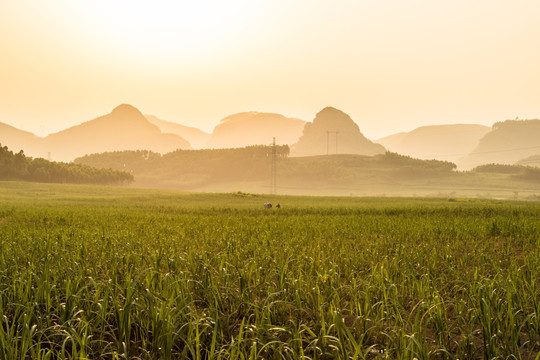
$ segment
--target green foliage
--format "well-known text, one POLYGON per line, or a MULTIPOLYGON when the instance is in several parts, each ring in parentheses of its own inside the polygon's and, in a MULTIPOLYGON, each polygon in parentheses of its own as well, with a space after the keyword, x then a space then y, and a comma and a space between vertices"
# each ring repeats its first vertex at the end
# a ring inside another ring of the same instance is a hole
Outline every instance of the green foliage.
POLYGON ((32 185, 27 187, 5 182, 0 189, 0 290, 0 359, 90 358, 189 359, 479 359, 510 358, 533 359, 540 350, 540 222, 540 208, 537 203, 434 199, 268 197, 254 194, 190 194, 77 186, 32 185), (269 200, 282 203, 283 208, 268 210, 261 205, 269 200))
POLYGON ((125 172, 109 169, 97 169, 86 165, 69 163, 51 162, 41 158, 34 159, 26 157, 22 150, 15 154, 6 147, 0 147, 0 180, 22 180, 55 183, 101 184, 119 184, 133 182, 133 175, 125 172))

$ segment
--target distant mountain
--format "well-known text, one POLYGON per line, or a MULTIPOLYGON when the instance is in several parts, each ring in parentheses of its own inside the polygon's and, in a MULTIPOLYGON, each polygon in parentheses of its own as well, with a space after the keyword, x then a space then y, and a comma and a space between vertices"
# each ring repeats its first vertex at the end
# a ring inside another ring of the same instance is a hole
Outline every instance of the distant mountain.
POLYGON ((394 134, 375 141, 381 144, 391 151, 421 159, 435 159, 456 162, 465 154, 471 152, 478 144, 480 140, 486 133, 490 131, 490 127, 472 124, 456 124, 452 125, 445 125, 425 126, 417 128, 412 131, 394 134))
POLYGON ((164 153, 179 149, 190 149, 190 144, 179 135, 162 133, 158 127, 147 120, 138 109, 130 105, 122 104, 114 109, 111 113, 47 136, 44 140, 45 147, 51 154, 51 158, 56 161, 70 161, 77 157, 87 154, 121 150, 137 150, 141 149, 164 153))
POLYGON ((46 157, 46 154, 43 149, 42 142, 43 138, 37 136, 30 132, 24 131, 4 123, 0 123, 0 143, 2 146, 6 146, 16 153, 22 149, 27 156, 36 157, 46 157))
POLYGON ((277 144, 291 144, 297 141, 302 134, 302 130, 306 122, 302 120, 294 118, 288 118, 280 114, 253 112, 245 112, 229 116, 221 120, 220 124, 215 127, 211 136, 206 145, 207 148, 228 148, 243 147, 253 145, 270 144, 275 136, 277 144))
POLYGON ((146 114, 144 115, 148 121, 160 128, 162 132, 167 133, 175 134, 180 136, 185 139, 190 143, 193 148, 199 149, 204 147, 209 139, 211 135, 197 128, 189 127, 173 122, 163 120, 156 117, 156 116, 146 114))
POLYGON ((540 167, 540 154, 536 154, 538 155, 533 155, 520 160, 515 163, 517 165, 529 166, 533 166, 540 167))
POLYGON ((492 163, 501 164, 513 164, 522 159, 539 153, 540 149, 540 120, 536 119, 534 120, 510 120, 495 123, 492 128, 480 141, 477 147, 468 155, 459 160, 458 164, 461 168, 468 169, 479 165, 492 163))
POLYGON ((332 107, 326 107, 317 114, 312 123, 306 123, 302 135, 298 141, 291 149, 291 156, 298 156, 320 155, 331 154, 350 154, 373 155, 384 153, 386 150, 382 145, 374 143, 368 139, 364 137, 356 123, 345 113, 332 107))

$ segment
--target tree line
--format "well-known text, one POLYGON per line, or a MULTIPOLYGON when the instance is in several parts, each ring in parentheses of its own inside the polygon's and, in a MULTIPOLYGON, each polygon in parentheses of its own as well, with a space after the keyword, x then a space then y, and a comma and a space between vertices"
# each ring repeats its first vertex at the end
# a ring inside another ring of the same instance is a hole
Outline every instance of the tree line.
POLYGON ((528 166, 511 164, 492 164, 479 165, 473 169, 474 172, 487 173, 514 174, 512 178, 536 182, 540 182, 540 168, 528 166))
POLYGON ((270 176, 270 169, 274 149, 278 160, 285 159, 290 154, 288 145, 270 146, 258 145, 241 148, 219 149, 185 150, 177 150, 163 155, 146 150, 105 152, 100 154, 91 154, 75 159, 73 162, 101 168, 110 168, 121 170, 132 171, 140 180, 142 176, 149 176, 158 179, 173 179, 177 181, 196 182, 197 184, 221 181, 252 180, 265 179, 270 176))
POLYGON ((0 143, 0 180, 20 180, 41 182, 56 183, 95 184, 105 185, 110 184, 123 184, 131 182, 135 179, 132 174, 122 171, 110 169, 100 169, 81 164, 69 163, 53 162, 40 158, 34 159, 26 156, 22 150, 17 153, 9 150, 7 146, 2 147, 0 143))

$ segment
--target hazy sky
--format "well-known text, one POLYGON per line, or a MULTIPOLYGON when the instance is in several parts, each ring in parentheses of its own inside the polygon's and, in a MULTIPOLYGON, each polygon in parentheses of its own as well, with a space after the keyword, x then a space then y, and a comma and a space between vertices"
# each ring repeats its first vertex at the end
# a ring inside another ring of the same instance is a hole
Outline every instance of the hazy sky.
POLYGON ((252 110, 278 113, 310 121, 324 106, 334 106, 351 115, 365 135, 373 139, 428 124, 465 123, 490 124, 510 118, 540 118, 540 1, 458 0, 449 1, 415 0, 331 1, 327 0, 173 1, 0 0, 0 121, 42 135, 57 131, 107 113, 120 103, 130 103, 145 113, 209 131, 224 117, 233 113, 252 110))

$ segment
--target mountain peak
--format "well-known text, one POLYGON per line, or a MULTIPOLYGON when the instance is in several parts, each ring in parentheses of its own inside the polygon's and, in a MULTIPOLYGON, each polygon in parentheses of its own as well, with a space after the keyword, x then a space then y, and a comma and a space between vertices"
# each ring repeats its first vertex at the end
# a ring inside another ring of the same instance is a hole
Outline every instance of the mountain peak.
POLYGON ((384 153, 386 149, 381 145, 375 144, 363 136, 357 124, 352 120, 350 116, 342 111, 332 107, 326 107, 317 113, 312 123, 306 123, 301 137, 291 150, 292 154, 298 156, 330 154, 330 153, 353 154, 372 155, 384 153))
POLYGON ((138 109, 131 105, 127 104, 121 104, 119 105, 113 109, 111 113, 117 115, 141 115, 142 117, 142 114, 138 109))
POLYGON ((329 114, 336 115, 344 115, 348 117, 349 117, 347 114, 340 110, 336 108, 330 106, 323 108, 318 114, 317 112, 317 116, 322 115, 331 115, 329 114))
POLYGON ((336 108, 332 107, 326 107, 318 112, 314 118, 313 123, 319 126, 328 127, 332 128, 337 127, 342 128, 342 130, 348 129, 352 131, 359 131, 357 124, 353 121, 349 115, 342 111, 336 108))

